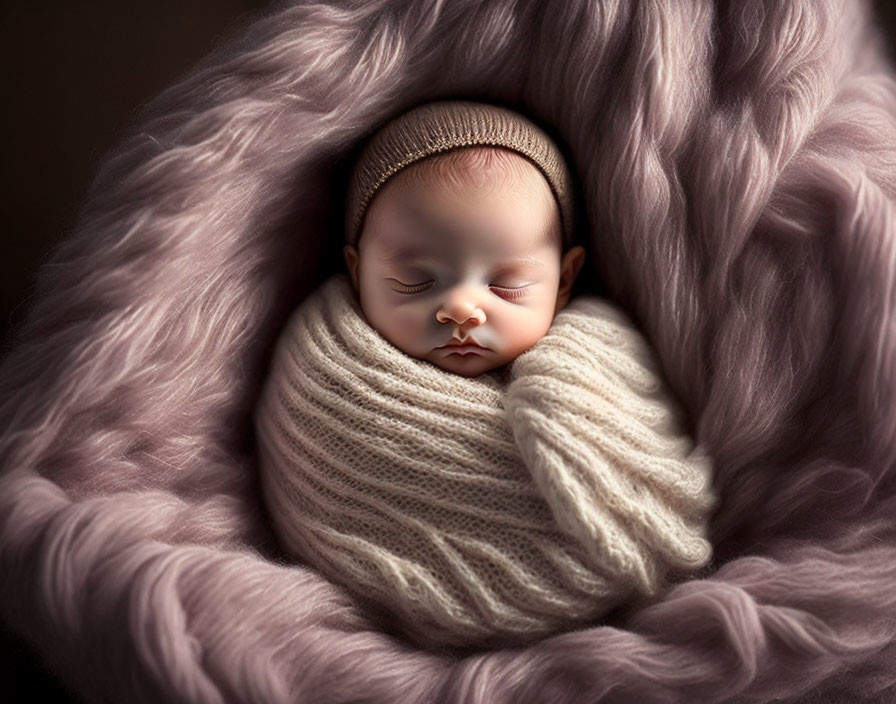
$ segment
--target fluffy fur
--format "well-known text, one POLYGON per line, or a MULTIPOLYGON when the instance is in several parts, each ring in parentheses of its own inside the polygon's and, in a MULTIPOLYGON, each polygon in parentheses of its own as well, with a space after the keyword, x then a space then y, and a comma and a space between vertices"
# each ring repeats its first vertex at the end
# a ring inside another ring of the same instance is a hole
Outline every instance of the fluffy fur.
POLYGON ((143 110, 119 148, 104 160, 73 232, 41 268, 37 296, 0 371, 0 615, 33 643, 68 684, 93 701, 560 702, 893 701, 896 684, 896 80, 866 3, 853 0, 644 1, 424 0, 414 2, 281 3, 256 17, 143 110), (414 649, 371 620, 340 590, 312 570, 283 564, 261 513, 250 421, 274 340, 289 311, 339 265, 339 191, 344 165, 375 125, 418 102, 445 96, 502 101, 553 127, 580 182, 590 256, 584 282, 627 309, 655 348, 665 375, 716 462, 715 489, 721 501, 710 528, 716 559, 707 577, 681 582, 653 603, 523 648, 454 653, 414 649))

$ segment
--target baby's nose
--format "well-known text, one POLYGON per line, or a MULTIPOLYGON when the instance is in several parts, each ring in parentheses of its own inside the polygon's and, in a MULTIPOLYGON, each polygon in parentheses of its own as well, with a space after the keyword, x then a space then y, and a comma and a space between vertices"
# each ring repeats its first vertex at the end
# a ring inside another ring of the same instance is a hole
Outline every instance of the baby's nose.
POLYGON ((436 314, 437 320, 441 323, 445 323, 451 321, 461 325, 468 322, 472 325, 480 325, 484 323, 486 318, 485 313, 478 307, 469 301, 457 300, 452 300, 440 307, 436 314))

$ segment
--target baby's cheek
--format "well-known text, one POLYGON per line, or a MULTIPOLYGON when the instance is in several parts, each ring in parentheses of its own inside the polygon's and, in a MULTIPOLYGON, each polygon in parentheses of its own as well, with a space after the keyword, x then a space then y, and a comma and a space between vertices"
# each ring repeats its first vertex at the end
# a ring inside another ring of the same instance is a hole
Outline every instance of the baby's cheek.
POLYGON ((521 315, 506 324, 506 342, 514 355, 518 355, 533 345, 547 333, 552 321, 551 311, 546 309, 527 310, 521 315))
POLYGON ((428 319, 425 320, 421 312, 409 307, 398 309, 394 312, 392 330, 395 336, 401 339, 403 343, 402 347, 408 351, 414 351, 419 352, 432 334, 428 319))
POLYGON ((373 327, 384 337, 395 346, 410 354, 417 356, 426 351, 425 346, 427 338, 427 325, 421 313, 412 306, 396 305, 382 299, 371 301, 367 316, 373 327))

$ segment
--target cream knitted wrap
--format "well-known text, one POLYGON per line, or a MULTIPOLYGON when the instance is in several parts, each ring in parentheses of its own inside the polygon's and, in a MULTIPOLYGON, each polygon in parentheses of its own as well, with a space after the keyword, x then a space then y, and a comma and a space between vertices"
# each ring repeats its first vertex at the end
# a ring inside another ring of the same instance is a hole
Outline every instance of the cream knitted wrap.
POLYGON ((622 312, 594 296, 578 296, 557 314, 547 335, 508 366, 473 378, 457 375, 405 354, 382 337, 365 319, 346 275, 328 279, 296 310, 280 338, 256 414, 262 490, 276 532, 285 550, 374 607, 384 608, 400 631, 419 644, 459 646, 519 643, 583 624, 625 601, 659 594, 672 574, 702 567, 712 555, 704 527, 713 503, 710 460, 682 431, 680 411, 661 381, 649 346, 622 312))

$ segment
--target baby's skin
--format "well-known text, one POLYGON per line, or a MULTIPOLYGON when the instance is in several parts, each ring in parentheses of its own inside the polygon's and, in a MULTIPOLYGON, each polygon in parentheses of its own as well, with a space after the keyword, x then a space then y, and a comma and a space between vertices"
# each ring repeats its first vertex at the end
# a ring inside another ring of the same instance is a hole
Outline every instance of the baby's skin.
POLYGON ((398 172, 376 193, 364 217, 357 248, 346 244, 344 254, 351 280, 367 321, 391 344, 412 356, 459 375, 473 377, 505 365, 534 345, 549 329, 556 314, 568 303, 571 289, 586 257, 581 245, 563 251, 560 211, 546 179, 535 165, 517 152, 497 147, 465 147, 425 159, 398 172))

